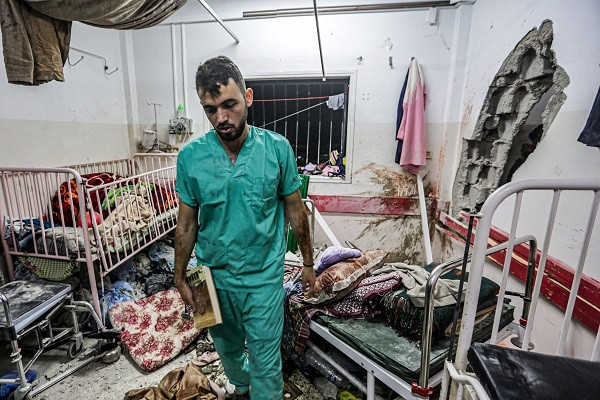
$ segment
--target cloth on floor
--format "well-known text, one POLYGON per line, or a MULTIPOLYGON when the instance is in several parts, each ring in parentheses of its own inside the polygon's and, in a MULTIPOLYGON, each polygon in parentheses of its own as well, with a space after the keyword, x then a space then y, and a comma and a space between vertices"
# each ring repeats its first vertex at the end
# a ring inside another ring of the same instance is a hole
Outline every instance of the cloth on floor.
POLYGON ((167 290, 174 288, 174 275, 167 273, 156 273, 151 275, 146 279, 145 286, 145 291, 147 296, 151 296, 159 292, 167 290))
POLYGON ((94 26, 117 29, 138 29, 152 26, 159 23, 185 4, 187 0, 124 0, 117 2, 90 0, 64 1, 60 0, 5 0, 0 2, 0 16, 5 65, 8 81, 15 84, 37 85, 54 80, 64 81, 63 66, 68 57, 71 32, 71 21, 81 21, 94 26))
POLYGON ((366 278, 353 290, 346 296, 340 300, 327 306, 328 311, 336 317, 351 317, 355 319, 368 319, 380 314, 383 309, 380 304, 382 296, 398 286, 402 281, 400 274, 395 271, 390 273, 376 275, 366 278))
POLYGON ((147 255, 142 253, 139 253, 134 256, 133 261, 134 265, 136 269, 136 273, 138 277, 145 276, 149 274, 151 270, 151 263, 147 255))
POLYGON ((588 145, 586 146, 600 147, 600 87, 595 99, 589 116, 585 126, 583 130, 577 140, 582 143, 588 145))
MULTIPOLYGON (((99 291, 100 302, 102 305, 103 317, 107 316, 108 311, 114 306, 124 302, 134 301, 136 300, 134 290, 128 282, 122 281, 116 281, 110 286, 105 288, 104 291, 99 291)), ((107 321, 105 317, 105 321, 107 321)))
POLYGON ((162 264, 167 266, 169 271, 172 272, 174 271, 174 248, 162 241, 157 241, 150 246, 148 250, 148 257, 153 264, 162 264))
POLYGON ((403 140, 402 151, 400 157, 400 165, 406 170, 414 174, 418 173, 420 167, 426 165, 425 132, 425 111, 427 94, 422 71, 417 59, 413 58, 410 64, 406 91, 403 100, 403 115, 400 127, 397 133, 397 139, 403 140))
POLYGON ((353 258, 360 257, 361 253, 360 250, 342 247, 343 246, 330 246, 325 250, 321 256, 315 263, 315 274, 317 277, 325 270, 329 267, 341 261, 345 260, 349 258, 353 258))
POLYGON ((184 304, 177 290, 169 290, 160 292, 150 297, 133 302, 120 303, 109 310, 109 318, 115 328, 122 329, 121 340, 128 353, 137 365, 144 370, 151 371, 163 365, 172 359, 191 343, 199 333, 194 326, 193 320, 185 320, 181 318, 181 314, 184 310, 184 304))
MULTIPOLYGON (((393 272, 397 272, 400 276, 407 295, 415 306, 420 308, 424 307, 426 284, 431 272, 421 266, 410 265, 399 262, 394 263, 388 263, 378 270, 372 273, 373 275, 393 272)), ((458 294, 459 284, 458 280, 440 278, 436 285, 434 295, 434 307, 438 307, 442 306, 455 304, 458 294)), ((463 288, 463 299, 466 292, 466 284, 463 288)))
POLYGON ((125 393, 124 400, 205 400, 216 399, 217 396, 213 390, 214 387, 206 376, 202 373, 201 368, 193 363, 190 363, 185 366, 171 371, 163 377, 157 387, 144 388, 131 390, 125 393))
MULTIPOLYGON (((10 384, 0 384, 0 400, 8 400, 12 397, 10 395, 20 386, 17 384, 10 384)), ((36 380, 38 375, 37 371, 34 369, 28 369, 25 374, 25 378, 28 383, 30 383, 36 380)), ((15 369, 0 376, 0 379, 15 379, 19 378, 19 374, 15 369)))
MULTIPOLYGON (((421 336, 423 326, 424 308, 416 306, 408 295, 406 287, 401 287, 384 295, 381 303, 383 307, 385 316, 390 325, 395 328, 399 334, 411 340, 418 340, 421 336)), ((440 340, 444 338, 447 327, 452 324, 455 306, 455 304, 434 307, 432 343, 436 343, 440 340)), ((487 310, 495 305, 499 286, 495 283, 484 277, 482 281, 479 299, 478 310, 487 310)), ((460 269, 453 269, 441 275, 440 280, 460 280, 462 273, 460 269)), ((436 264, 432 263, 425 267, 425 270, 430 273, 436 264)), ((469 279, 467 274, 464 279, 469 279)))
POLYGON ((109 272, 108 276, 110 277, 111 281, 123 281, 127 282, 131 284, 136 281, 136 268, 134 264, 132 259, 125 260, 120 266, 109 272))
POLYGON ((325 270, 315 281, 314 290, 311 297, 304 297, 304 302, 310 304, 318 304, 326 302, 331 302, 344 296, 357 286, 361 280, 368 276, 373 271, 381 267, 388 254, 381 250, 366 250, 360 257, 347 259, 343 261, 339 262, 325 270))

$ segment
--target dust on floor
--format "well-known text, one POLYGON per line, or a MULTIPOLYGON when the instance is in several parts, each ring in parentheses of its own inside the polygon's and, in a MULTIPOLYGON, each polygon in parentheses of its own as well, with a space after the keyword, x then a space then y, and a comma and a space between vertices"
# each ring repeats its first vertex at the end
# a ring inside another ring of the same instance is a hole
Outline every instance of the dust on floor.
MULTIPOLYGON (((111 364, 105 364, 100 361, 95 361, 30 399, 34 400, 68 400, 72 399, 85 400, 122 400, 128 390, 145 387, 156 386, 165 375, 172 370, 187 365, 197 356, 194 349, 186 353, 183 352, 164 366, 152 372, 143 371, 125 355, 121 355, 118 361, 111 364)), ((79 358, 72 360, 67 354, 65 346, 43 353, 32 367, 38 372, 38 379, 34 385, 41 385, 77 363, 79 358)), ((295 371, 289 378, 302 392, 298 400, 319 400, 324 398, 321 394, 299 371, 295 371)), ((226 380, 220 362, 216 361, 210 368, 216 370, 206 374, 209 378, 219 384, 226 380)), ((11 369, 10 358, 10 351, 5 348, 0 350, 0 371, 11 369)), ((93 346, 95 342, 91 340, 85 340, 84 349, 93 346)), ((32 354, 23 351, 26 360, 32 354)))

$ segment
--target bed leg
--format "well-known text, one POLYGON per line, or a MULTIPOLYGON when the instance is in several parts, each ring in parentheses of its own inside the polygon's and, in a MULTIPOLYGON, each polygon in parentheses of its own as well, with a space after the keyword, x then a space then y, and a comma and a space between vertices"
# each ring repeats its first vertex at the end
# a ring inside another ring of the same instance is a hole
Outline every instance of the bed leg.
POLYGON ((375 400, 375 377, 372 371, 367 370, 367 400, 375 400))
POLYGON ((97 286, 96 281, 94 267, 92 262, 88 260, 87 264, 90 283, 90 288, 92 296, 93 304, 95 311, 102 321, 103 320, 100 305, 97 286))

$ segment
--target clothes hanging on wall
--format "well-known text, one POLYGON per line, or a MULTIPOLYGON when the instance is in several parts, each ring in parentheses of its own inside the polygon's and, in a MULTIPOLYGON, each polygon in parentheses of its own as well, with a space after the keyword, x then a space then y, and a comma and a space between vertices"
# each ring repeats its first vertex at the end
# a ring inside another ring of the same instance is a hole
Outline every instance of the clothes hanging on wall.
POLYGON ((400 158, 400 165, 405 169, 413 174, 417 174, 420 167, 426 165, 425 132, 425 121, 426 89, 421 68, 416 58, 413 58, 410 64, 406 89, 402 104, 403 106, 403 114, 400 127, 397 133, 397 139, 403 140, 400 158))
POLYGON ((599 88, 589 116, 585 126, 579 137, 578 136, 578 141, 589 146, 596 147, 600 147, 600 88, 599 88))
POLYGON ((32 85, 37 85, 54 80, 64 81, 63 66, 68 57, 70 39, 71 21, 81 21, 92 26, 117 29, 139 29, 157 25, 185 4, 188 0, 125 0, 115 1, 79 0, 67 2, 60 0, 2 0, 0 4, 0 25, 2 36, 4 60, 9 83, 32 85))
POLYGON ((403 116, 404 111, 403 104, 408 78, 410 68, 407 71, 403 85, 399 99, 397 110, 396 132, 395 134, 397 142, 397 146, 395 158, 395 161, 398 165, 400 162, 400 158, 402 151, 403 141, 400 139, 398 139, 398 136, 403 116))

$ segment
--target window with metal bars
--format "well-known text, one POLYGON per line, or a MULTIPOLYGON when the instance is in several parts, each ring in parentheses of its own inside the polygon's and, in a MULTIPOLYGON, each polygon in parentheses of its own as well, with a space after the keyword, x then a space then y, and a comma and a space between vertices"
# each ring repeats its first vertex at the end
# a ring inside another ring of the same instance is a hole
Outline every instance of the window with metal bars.
POLYGON ((295 153, 298 166, 303 166, 309 163, 317 164, 327 161, 331 151, 336 150, 345 155, 346 146, 347 114, 349 78, 328 78, 326 82, 319 79, 254 80, 246 80, 246 86, 253 89, 254 101, 249 109, 248 122, 252 125, 265 128, 285 136, 289 141, 295 153), (340 95, 345 94, 343 99, 344 107, 337 110, 328 107, 327 102, 330 96, 340 95))

